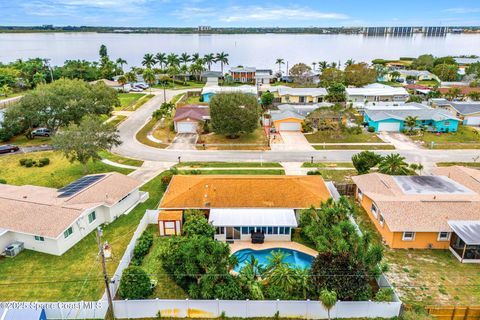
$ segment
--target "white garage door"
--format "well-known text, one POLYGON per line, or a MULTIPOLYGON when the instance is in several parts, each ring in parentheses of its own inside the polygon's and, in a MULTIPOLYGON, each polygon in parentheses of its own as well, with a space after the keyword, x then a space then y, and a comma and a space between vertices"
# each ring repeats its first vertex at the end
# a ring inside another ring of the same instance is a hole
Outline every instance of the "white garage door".
POLYGON ((177 133, 196 133, 197 131, 197 123, 193 122, 177 122, 177 133))
POLYGON ((465 124, 468 125, 476 126, 480 125, 480 117, 467 117, 469 118, 465 119, 465 124))
POLYGON ((293 122, 282 122, 284 123, 280 123, 280 131, 301 131, 301 123, 293 122))
POLYGON ((399 132, 400 130, 400 123, 396 122, 386 122, 384 123, 380 123, 378 127, 378 131, 381 132, 381 131, 394 132, 399 132))

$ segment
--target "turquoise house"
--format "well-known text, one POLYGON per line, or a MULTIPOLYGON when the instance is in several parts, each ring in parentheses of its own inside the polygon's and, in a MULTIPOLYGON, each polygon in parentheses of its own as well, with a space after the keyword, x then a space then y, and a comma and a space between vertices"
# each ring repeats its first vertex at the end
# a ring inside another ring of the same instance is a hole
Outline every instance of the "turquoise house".
POLYGON ((376 132, 386 131, 389 132, 399 132, 405 129, 409 129, 405 124, 405 119, 410 116, 417 118, 417 128, 427 127, 427 131, 436 132, 457 132, 460 121, 451 113, 445 110, 439 109, 435 109, 416 103, 410 103, 405 105, 395 106, 375 106, 367 107, 364 111, 364 121, 369 127, 373 127, 376 132))
POLYGON ((240 86, 207 86, 203 88, 201 93, 202 101, 208 103, 209 103, 211 99, 215 94, 222 93, 242 93, 251 94, 255 96, 257 95, 257 90, 256 86, 244 85, 240 86))

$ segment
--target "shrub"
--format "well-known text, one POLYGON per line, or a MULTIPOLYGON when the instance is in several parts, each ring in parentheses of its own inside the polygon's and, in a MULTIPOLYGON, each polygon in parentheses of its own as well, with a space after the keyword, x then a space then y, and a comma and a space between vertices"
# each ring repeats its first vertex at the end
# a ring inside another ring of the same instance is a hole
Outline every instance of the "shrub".
POLYGON ((376 294, 374 298, 375 301, 382 302, 392 302, 393 300, 393 295, 394 293, 392 289, 390 288, 381 288, 376 294))
POLYGON ((312 132, 312 130, 313 130, 311 126, 304 122, 302 122, 302 128, 303 132, 309 133, 307 132, 312 132))
POLYGON ((202 174, 201 170, 200 170, 194 169, 196 170, 191 170, 190 173, 192 175, 200 175, 202 174))
POLYGON ((308 170, 307 175, 321 175, 321 172, 317 170, 311 170, 313 171, 309 171, 308 170))
POLYGON ((372 133, 375 132, 375 128, 373 126, 369 126, 368 128, 368 132, 372 133))
POLYGON ((24 166, 26 162, 28 159, 24 158, 23 158, 19 160, 20 165, 23 166, 24 166))
POLYGON ((34 165, 34 161, 31 159, 27 159, 24 164, 26 168, 27 167, 28 168, 33 166, 34 165))
POLYGON ((8 182, 4 179, 0 179, 0 184, 5 184, 8 182))
POLYGON ((136 245, 133 252, 134 255, 132 260, 132 264, 136 265, 140 265, 142 261, 145 256, 149 251, 153 243, 153 236, 150 232, 146 231, 144 231, 142 235, 138 238, 136 245))
POLYGON ((45 158, 41 158, 39 161, 39 163, 43 164, 44 165, 48 165, 50 163, 50 159, 46 157, 45 158))
POLYGON ((38 167, 42 167, 45 165, 41 162, 38 162, 36 166, 38 167))
POLYGON ((130 266, 125 269, 122 275, 119 290, 119 295, 124 299, 141 299, 146 298, 150 294, 152 290, 151 283, 150 279, 148 275, 142 268, 134 266, 130 266))

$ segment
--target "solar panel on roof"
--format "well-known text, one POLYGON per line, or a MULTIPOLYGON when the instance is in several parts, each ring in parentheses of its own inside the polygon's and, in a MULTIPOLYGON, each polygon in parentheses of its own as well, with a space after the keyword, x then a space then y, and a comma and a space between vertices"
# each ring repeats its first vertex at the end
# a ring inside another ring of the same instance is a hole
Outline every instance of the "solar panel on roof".
POLYGON ((97 181, 104 177, 106 175, 96 175, 92 176, 87 176, 83 177, 64 187, 58 190, 58 191, 62 193, 57 197, 67 197, 77 193, 97 181))

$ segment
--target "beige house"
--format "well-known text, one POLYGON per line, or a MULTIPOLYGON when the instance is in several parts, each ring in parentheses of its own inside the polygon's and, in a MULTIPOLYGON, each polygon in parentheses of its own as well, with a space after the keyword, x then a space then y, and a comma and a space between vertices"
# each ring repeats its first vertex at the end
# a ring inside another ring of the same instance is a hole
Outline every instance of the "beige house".
POLYGON ((284 86, 272 86, 268 89, 274 96, 274 103, 297 104, 309 104, 322 103, 325 97, 328 93, 325 88, 295 88, 284 86))
POLYGON ((138 190, 142 182, 118 173, 106 173, 86 176, 63 188, 59 189, 27 185, 22 186, 6 185, 0 185, 0 247, 2 251, 13 242, 22 242, 25 248, 32 250, 55 255, 61 255, 102 224, 112 222, 120 216, 129 212, 139 202, 148 199, 148 194, 138 190))

